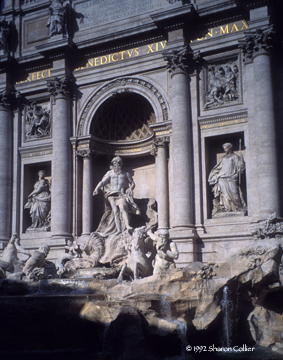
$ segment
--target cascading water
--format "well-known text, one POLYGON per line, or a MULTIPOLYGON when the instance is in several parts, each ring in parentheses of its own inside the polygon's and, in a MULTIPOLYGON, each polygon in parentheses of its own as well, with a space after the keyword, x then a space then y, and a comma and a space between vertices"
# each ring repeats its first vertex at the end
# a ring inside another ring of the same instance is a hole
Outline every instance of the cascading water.
POLYGON ((223 298, 221 302, 221 306, 223 313, 223 342, 222 346, 227 348, 231 347, 232 333, 232 329, 231 314, 233 307, 232 300, 231 302, 230 295, 230 291, 229 289, 226 285, 223 289, 223 298))
POLYGON ((166 299, 165 295, 161 295, 160 300, 160 310, 161 316, 165 319, 170 321, 171 317, 171 309, 170 304, 166 299))
POLYGON ((162 295, 160 298, 160 313, 161 315, 164 319, 177 325, 177 330, 178 336, 181 341, 181 351, 180 356, 176 357, 173 358, 177 360, 182 360, 186 358, 187 354, 186 352, 187 338, 187 323, 182 319, 178 320, 180 319, 173 320, 172 317, 171 311, 171 307, 170 303, 166 300, 166 295, 162 295))

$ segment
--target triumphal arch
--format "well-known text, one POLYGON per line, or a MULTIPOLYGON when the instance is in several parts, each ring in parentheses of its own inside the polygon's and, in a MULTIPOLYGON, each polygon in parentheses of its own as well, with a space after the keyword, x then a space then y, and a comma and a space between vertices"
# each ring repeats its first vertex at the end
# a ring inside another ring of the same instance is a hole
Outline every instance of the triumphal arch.
MULTIPOLYGON (((279 11, 268 0, 139 0, 69 0, 4 0, 0 26, 0 92, 0 244, 2 252, 13 234, 18 234, 23 248, 33 250, 45 244, 50 247, 49 259, 56 259, 69 241, 81 242, 102 226, 101 219, 107 209, 106 198, 101 191, 93 196, 94 191, 109 169, 114 158, 119 157, 129 178, 135 185, 126 206, 136 209, 130 215, 127 230, 149 223, 157 229, 169 231, 171 241, 178 245, 179 256, 175 263, 180 267, 194 261, 212 262, 222 254, 251 240, 255 235, 265 237, 280 231, 282 200, 281 145, 282 126, 279 115, 282 110, 282 72, 277 27, 279 11)), ((116 199, 117 208, 124 212, 126 204, 116 199)), ((124 180, 119 179, 120 192, 124 180)), ((106 179, 102 185, 107 187, 106 179)))

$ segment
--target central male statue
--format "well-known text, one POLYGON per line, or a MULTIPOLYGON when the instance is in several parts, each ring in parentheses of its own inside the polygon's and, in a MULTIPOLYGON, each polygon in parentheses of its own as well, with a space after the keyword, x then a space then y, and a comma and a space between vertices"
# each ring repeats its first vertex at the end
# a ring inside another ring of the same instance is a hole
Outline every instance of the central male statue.
POLYGON ((104 194, 105 198, 111 207, 111 211, 105 213, 102 218, 97 232, 101 233, 102 235, 119 234, 126 230, 132 231, 132 228, 129 223, 130 213, 140 214, 140 210, 133 200, 133 191, 135 184, 130 174, 122 170, 123 163, 121 158, 118 156, 111 160, 111 170, 106 173, 94 190, 93 195, 97 195, 99 191, 104 188, 104 194))

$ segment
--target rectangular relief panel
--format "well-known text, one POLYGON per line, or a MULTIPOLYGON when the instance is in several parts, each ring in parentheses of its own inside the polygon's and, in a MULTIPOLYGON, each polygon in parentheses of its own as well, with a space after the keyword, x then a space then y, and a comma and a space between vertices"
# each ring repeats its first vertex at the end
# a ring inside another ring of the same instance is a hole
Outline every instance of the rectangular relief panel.
POLYGON ((242 75, 240 57, 238 53, 227 53, 206 59, 206 65, 204 69, 203 92, 203 110, 211 110, 234 105, 242 104, 243 101, 242 96, 242 75))

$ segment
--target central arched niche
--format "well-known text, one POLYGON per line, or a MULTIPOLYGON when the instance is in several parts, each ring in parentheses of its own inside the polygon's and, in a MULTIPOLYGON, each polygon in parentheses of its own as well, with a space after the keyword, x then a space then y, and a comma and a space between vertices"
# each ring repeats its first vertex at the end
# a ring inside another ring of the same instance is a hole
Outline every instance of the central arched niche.
POLYGON ((101 106, 99 107, 94 116, 92 121, 90 130, 91 134, 97 138, 112 141, 131 141, 144 139, 152 135, 152 131, 149 125, 156 122, 154 111, 150 103, 142 96, 138 94, 125 92, 120 94, 118 93, 105 100, 101 106))
MULTIPOLYGON (((136 185, 134 192, 134 196, 139 205, 146 204, 149 198, 155 198, 155 163, 154 158, 149 151, 144 152, 136 150, 142 148, 141 142, 148 145, 147 141, 151 139, 153 132, 149 125, 156 122, 156 117, 153 107, 145 97, 137 93, 127 91, 121 93, 117 92, 106 99, 98 108, 93 116, 90 128, 90 133, 97 139, 96 143, 99 149, 99 151, 93 161, 93 186, 95 187, 109 168, 110 163, 113 157, 118 154, 123 158, 123 169, 131 174, 136 185), (126 145, 127 151, 124 153, 122 152, 126 145)), ((96 210, 93 215, 94 230, 96 229, 101 218, 105 210, 105 198, 100 194, 93 199, 93 205, 96 210)), ((131 221, 134 219, 135 215, 131 215, 131 221)))

